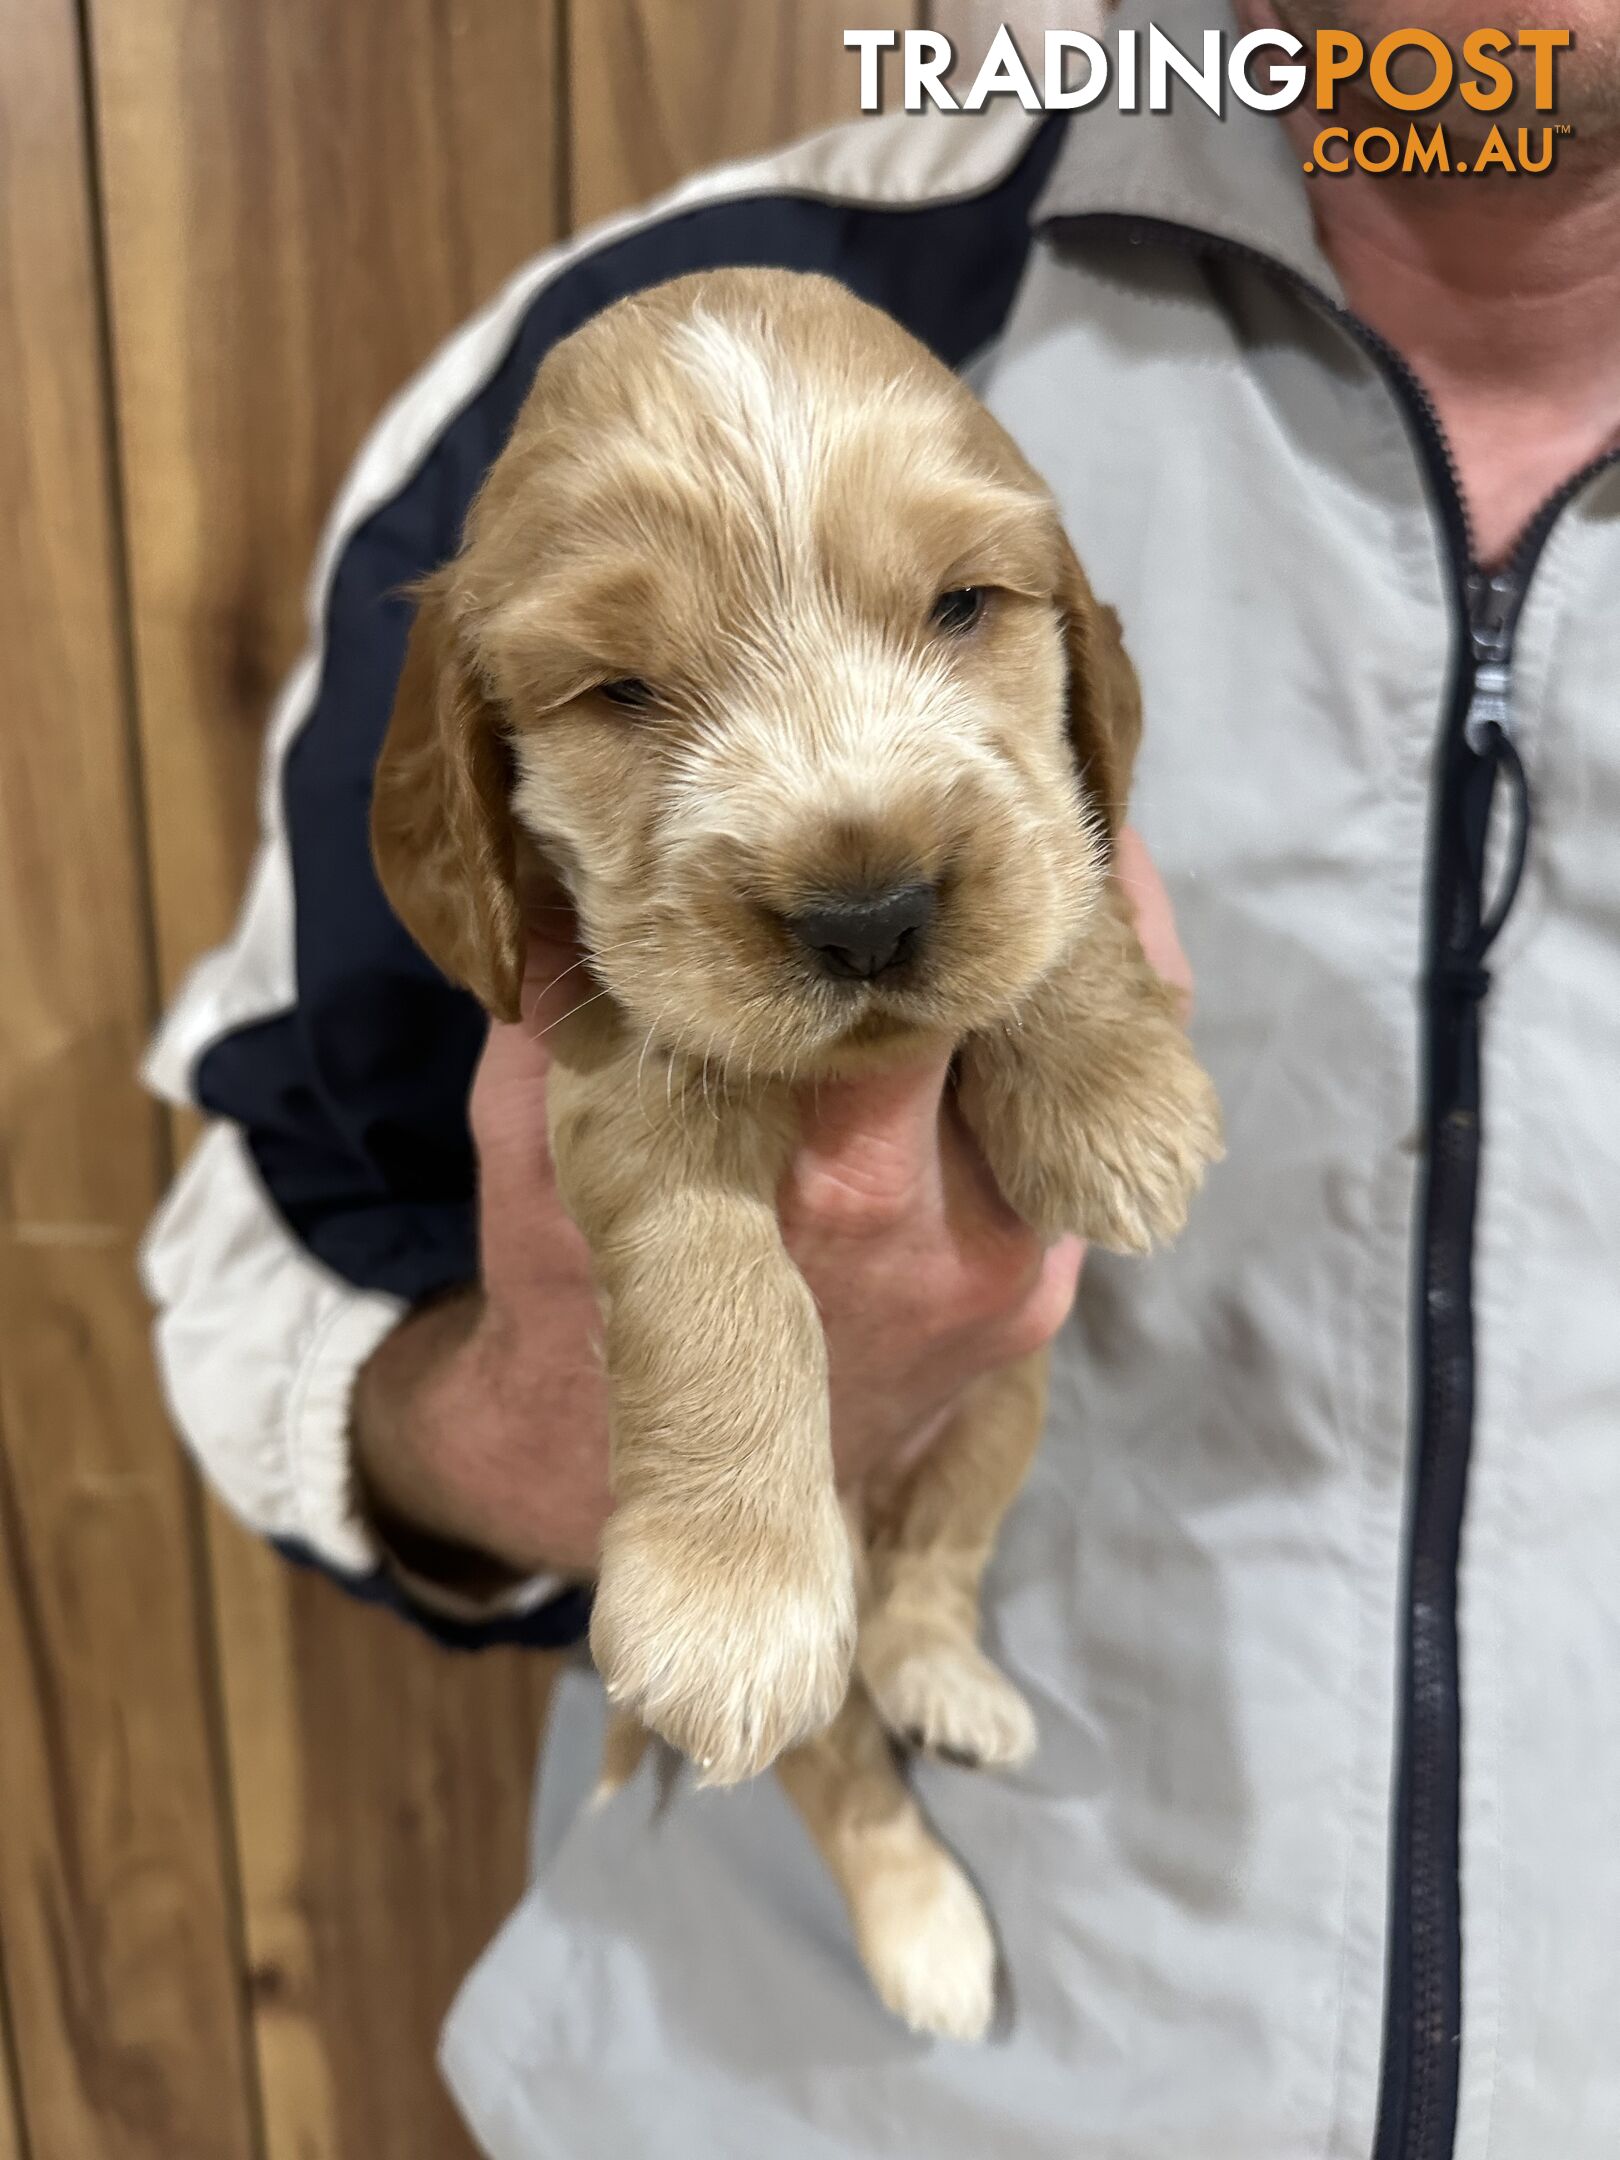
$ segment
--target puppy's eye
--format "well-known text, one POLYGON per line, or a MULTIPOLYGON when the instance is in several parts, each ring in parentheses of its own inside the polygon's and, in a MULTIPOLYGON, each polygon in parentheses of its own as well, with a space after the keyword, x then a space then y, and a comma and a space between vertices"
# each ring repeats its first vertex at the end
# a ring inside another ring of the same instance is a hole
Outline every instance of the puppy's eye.
POLYGON ((986 589, 977 585, 944 590, 934 601, 930 616, 931 626, 953 634, 961 634, 972 628, 982 616, 986 599, 986 589))
POLYGON ((598 694, 614 705, 631 710, 649 710, 658 704, 658 696, 652 685, 640 678, 618 678, 600 684, 598 694))

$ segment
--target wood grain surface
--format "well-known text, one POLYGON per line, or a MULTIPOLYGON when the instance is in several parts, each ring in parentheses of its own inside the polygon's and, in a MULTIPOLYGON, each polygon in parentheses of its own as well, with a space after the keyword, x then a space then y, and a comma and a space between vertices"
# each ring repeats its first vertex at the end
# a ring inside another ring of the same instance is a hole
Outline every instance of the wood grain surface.
POLYGON ((304 641, 303 584, 327 508, 353 453, 381 406, 480 299, 558 231, 557 21, 546 0, 391 0, 89 0, 133 606, 133 631, 161 979, 170 990, 192 957, 228 932, 253 836, 258 743, 268 699, 304 641))
POLYGON ((847 0, 800 0, 794 5, 757 0, 591 0, 569 12, 568 71, 573 217, 581 225, 642 200, 717 159, 752 154, 857 111, 858 60, 842 43, 845 25, 876 28, 915 26, 919 9, 893 0, 875 0, 851 13, 847 0))
MULTIPOLYGON (((377 410, 474 306, 560 230, 558 18, 550 5, 428 0, 231 0, 92 0, 92 59, 104 189, 117 422, 127 510, 132 625, 159 971, 165 990, 229 927, 254 834, 260 733, 273 688, 302 645, 307 568, 332 495, 377 410)), ((535 1659, 456 1660, 313 1578, 294 1575, 216 1514, 209 1541, 266 2160, 384 2154, 395 2160, 444 2160, 467 2149, 432 2068, 436 2028, 458 1980, 521 1886, 530 1789, 549 1670, 535 1659)))
POLYGON ((17 2055, 6 2002, 0 1995, 0 2160, 24 2160, 19 2110, 20 2096, 17 2081, 17 2055))
POLYGON ((69 0, 5 0, 0 12, 0 494, 0 1101, 0 1939, 17 2085, 17 2141, 30 2160, 166 2160, 180 2153, 243 2160, 253 2152, 237 1949, 191 1495, 154 1384, 132 1245, 158 1194, 164 1158, 159 1120, 130 1084, 151 1007, 142 839, 126 697, 118 535, 107 427, 93 207, 75 17, 69 0))

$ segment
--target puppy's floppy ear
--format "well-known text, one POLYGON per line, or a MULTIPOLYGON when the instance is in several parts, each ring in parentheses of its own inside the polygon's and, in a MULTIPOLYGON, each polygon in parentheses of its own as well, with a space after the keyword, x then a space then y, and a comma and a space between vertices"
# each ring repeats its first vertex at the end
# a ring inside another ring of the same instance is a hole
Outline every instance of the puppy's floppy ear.
POLYGON ((1110 844, 1124 823, 1133 770, 1142 728, 1140 689, 1136 672, 1125 650, 1117 612, 1097 601, 1071 545, 1063 538, 1059 604, 1063 613, 1068 672, 1069 728, 1084 787, 1101 815, 1110 844))
POLYGON ((459 644, 442 581, 432 580, 419 590, 419 603, 374 783, 371 816, 372 854, 381 884, 397 916, 440 970, 472 991, 495 1018, 517 1020, 525 944, 516 884, 516 842, 509 802, 510 777, 496 713, 459 644))

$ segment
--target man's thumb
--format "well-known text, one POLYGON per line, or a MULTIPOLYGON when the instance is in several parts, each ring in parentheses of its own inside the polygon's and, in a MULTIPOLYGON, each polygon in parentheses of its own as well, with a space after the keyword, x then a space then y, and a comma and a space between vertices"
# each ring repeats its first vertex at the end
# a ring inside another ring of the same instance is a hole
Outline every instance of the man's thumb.
POLYGON ((797 1169, 799 1190, 808 1205, 836 1199, 870 1206, 878 1215, 902 1212, 939 1182, 941 1104, 950 1065, 944 1057, 928 1063, 815 1084, 806 1092, 797 1169))

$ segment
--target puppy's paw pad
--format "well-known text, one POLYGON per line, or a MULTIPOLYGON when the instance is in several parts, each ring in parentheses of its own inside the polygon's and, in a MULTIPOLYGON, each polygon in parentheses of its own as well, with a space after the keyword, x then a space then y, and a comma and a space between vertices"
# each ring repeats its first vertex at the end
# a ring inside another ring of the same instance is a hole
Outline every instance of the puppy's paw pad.
POLYGON ((982 1903, 961 1870, 943 1852, 935 1852, 927 1864, 895 1869, 874 1894, 859 1934, 862 1959, 883 2003, 915 2032, 964 2041, 980 2041, 989 2027, 995 2006, 996 1950, 982 1903))
POLYGON ((971 1767, 1013 1767, 1029 1759, 1037 1739, 1034 1716, 1026 1700, 982 1652, 969 1643, 948 1640, 916 1646, 886 1660, 863 1661, 863 1679, 883 1721, 892 1734, 943 1759, 971 1767))

